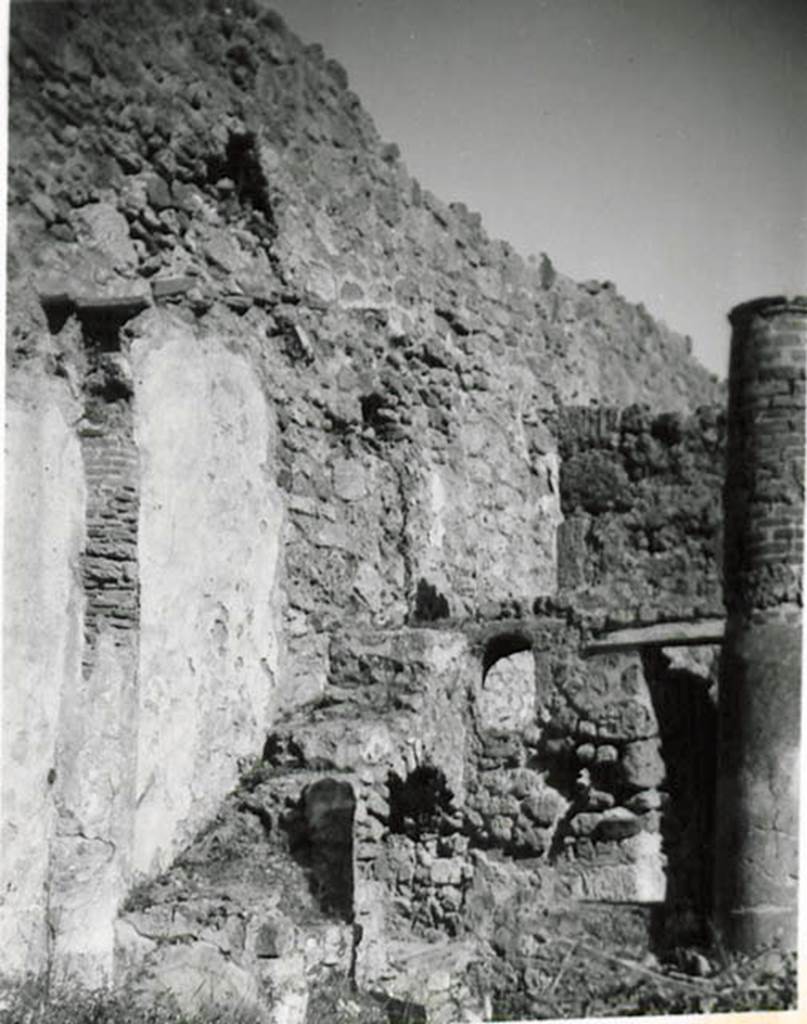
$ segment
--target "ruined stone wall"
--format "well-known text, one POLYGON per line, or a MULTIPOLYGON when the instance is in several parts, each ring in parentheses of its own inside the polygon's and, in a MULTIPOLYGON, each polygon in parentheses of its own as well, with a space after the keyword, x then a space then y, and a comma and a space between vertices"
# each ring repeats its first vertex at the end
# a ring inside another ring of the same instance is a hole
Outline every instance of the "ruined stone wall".
MULTIPOLYGON (((336 63, 300 43, 262 4, 34 4, 13 10, 9 195, 9 367, 35 418, 60 395, 39 448, 22 437, 9 462, 9 491, 42 507, 42 542, 55 545, 52 562, 27 553, 7 564, 14 641, 6 684, 7 831, 17 839, 4 923, 24 904, 35 909, 19 937, 21 962, 79 961, 89 975, 109 974, 114 944, 125 961, 138 936, 112 939, 114 915, 131 883, 165 869, 211 815, 270 731, 297 770, 351 772, 355 796, 356 920, 365 931, 357 971, 368 980, 394 977, 397 952, 378 937, 395 920, 392 880, 411 874, 413 902, 401 925, 461 931, 477 857, 538 859, 567 897, 659 899, 663 880, 657 800, 658 783, 633 778, 647 759, 658 776, 659 736, 639 663, 600 666, 596 695, 570 638, 507 648, 507 625, 558 594, 558 525, 563 589, 576 599, 584 588, 609 612, 628 601, 612 556, 598 560, 579 534, 614 529, 624 554, 634 527, 568 497, 598 448, 582 433, 569 442, 562 403, 644 403, 681 412, 717 397, 716 383, 689 357, 687 343, 601 283, 574 284, 543 259, 526 260, 486 236, 476 215, 436 200, 408 175, 395 146, 383 144, 336 63), (425 764, 439 770, 451 795, 449 832, 415 836, 389 827, 391 792, 425 764), (38 870, 19 881, 29 834, 18 810, 31 799, 37 807, 38 870), (503 648, 470 651, 480 622, 505 637, 503 648), (623 706, 645 711, 614 729, 605 706, 623 706), (493 663, 526 654, 535 675, 493 663), (584 769, 596 795, 586 804, 575 786, 584 769), (50 630, 39 654, 38 603, 50 630), (54 451, 66 451, 50 493, 54 451), (50 941, 42 920, 53 897, 50 941), (53 522, 62 495, 66 521, 53 522)), ((620 428, 616 477, 635 465, 642 516, 680 499, 720 445, 705 422, 681 444, 656 427, 620 428), (633 433, 658 445, 664 491, 643 486, 650 470, 627 444, 633 433)), ((670 566, 672 544, 693 523, 695 501, 657 563, 641 551, 626 560, 649 602, 665 606, 686 578, 688 608, 711 597, 713 523, 705 521, 686 566, 670 566)), ((9 504, 10 530, 22 534, 25 499, 9 504)))
POLYGON ((559 436, 561 505, 564 516, 558 539, 559 590, 573 598, 576 607, 604 610, 612 624, 722 616, 722 488, 725 475, 725 412, 718 406, 701 407, 691 416, 652 412, 649 407, 636 406, 625 409, 608 407, 566 408, 558 415, 556 428, 559 436))
POLYGON ((318 903, 334 917, 357 924, 355 974, 360 987, 428 1007, 431 1020, 451 1020, 451 1006, 475 1007, 470 977, 492 960, 501 991, 541 993, 541 979, 558 971, 558 948, 548 940, 554 926, 582 942, 617 944, 640 950, 666 932, 672 941, 702 937, 703 912, 710 899, 715 711, 703 678, 660 653, 644 657, 631 652, 583 658, 579 630, 558 619, 529 618, 454 629, 365 630, 338 634, 331 647, 331 674, 318 705, 284 715, 269 737, 248 805, 267 824, 284 797, 293 858, 307 866, 318 903), (309 806, 350 790, 353 875, 344 875, 345 840, 318 847, 309 806))
POLYGON ((516 728, 504 715, 479 720, 466 813, 472 846, 499 857, 503 854, 533 875, 540 893, 535 903, 554 907, 580 900, 615 904, 632 903, 654 906, 671 923, 684 909, 700 911, 710 866, 711 806, 708 783, 714 744, 714 709, 704 677, 675 666, 665 654, 614 653, 583 657, 578 631, 559 622, 539 623, 520 630, 521 642, 529 641, 531 665, 523 654, 505 656, 484 675, 482 694, 495 674, 521 678, 525 693, 530 683, 535 706, 516 728), (683 737, 688 736, 688 756, 683 757, 683 737))
MULTIPOLYGON (((383 143, 347 82, 346 72, 314 46, 304 47, 264 5, 246 2, 223 10, 214 5, 190 4, 170 16, 165 6, 106 6, 103 17, 69 4, 37 5, 37 11, 14 10, 11 201, 21 242, 46 234, 53 251, 81 240, 86 225, 98 219, 91 204, 106 199, 126 217, 129 249, 119 264, 157 281, 163 294, 181 291, 184 277, 197 305, 223 298, 239 310, 288 297, 295 318, 308 310, 376 313, 390 318, 392 333, 432 342, 426 363, 435 373, 417 383, 433 394, 431 422, 415 427, 434 430, 453 411, 439 395, 458 373, 467 392, 488 391, 525 409, 559 398, 568 404, 601 398, 617 405, 654 396, 662 409, 685 409, 715 394, 715 383, 689 358, 685 341, 654 322, 642 308, 630 306, 606 284, 577 285, 553 270, 547 261, 526 262, 504 243, 487 239, 477 214, 438 201, 408 175, 395 146, 383 143)), ((387 390, 379 378, 373 390, 383 399, 387 390)), ((391 393, 383 405, 397 405, 391 393)))

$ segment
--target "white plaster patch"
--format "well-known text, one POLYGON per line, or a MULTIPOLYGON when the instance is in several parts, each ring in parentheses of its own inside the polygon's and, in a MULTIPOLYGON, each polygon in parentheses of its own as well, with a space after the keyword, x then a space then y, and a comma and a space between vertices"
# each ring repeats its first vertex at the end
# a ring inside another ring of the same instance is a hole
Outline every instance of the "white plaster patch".
POLYGON ((430 547, 434 549, 433 554, 439 563, 439 556, 442 551, 445 531, 444 513, 447 505, 445 485, 440 471, 436 468, 432 468, 429 477, 429 496, 430 522, 428 538, 430 547))
POLYGON ((162 870, 236 780, 238 759, 258 754, 275 710, 281 629, 278 585, 284 508, 273 475, 274 425, 264 396, 249 363, 213 338, 196 338, 186 325, 155 314, 132 347, 136 380, 135 431, 141 458, 141 496, 139 538, 141 596, 140 699, 134 865, 141 873, 162 870))
POLYGON ((31 374, 11 372, 7 381, 5 447, 5 526, 3 572, 3 661, 2 776, 0 847, 0 947, 5 972, 44 970, 47 955, 46 914, 50 844, 56 820, 53 787, 62 698, 76 686, 81 673, 82 603, 76 568, 83 541, 85 498, 80 444, 69 424, 79 416, 63 382, 31 374))

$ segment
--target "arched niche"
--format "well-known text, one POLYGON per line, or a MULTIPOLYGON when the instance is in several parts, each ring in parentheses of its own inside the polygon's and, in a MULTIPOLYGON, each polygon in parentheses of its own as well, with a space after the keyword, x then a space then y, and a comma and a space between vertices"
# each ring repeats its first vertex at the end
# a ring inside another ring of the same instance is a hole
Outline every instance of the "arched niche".
POLYGON ((483 678, 477 704, 477 718, 480 729, 484 731, 507 732, 520 732, 534 722, 536 713, 536 673, 534 657, 529 639, 516 631, 493 636, 485 646, 482 662, 483 678))

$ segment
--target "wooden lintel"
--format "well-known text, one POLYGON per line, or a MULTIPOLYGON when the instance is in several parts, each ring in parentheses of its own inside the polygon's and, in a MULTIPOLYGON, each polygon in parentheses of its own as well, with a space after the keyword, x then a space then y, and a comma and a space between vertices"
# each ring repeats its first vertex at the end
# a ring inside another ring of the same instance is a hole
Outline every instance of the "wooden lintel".
POLYGON ((664 622, 615 630, 591 640, 584 647, 584 654, 592 654, 654 646, 659 647, 688 646, 719 644, 723 642, 725 623, 723 619, 707 619, 698 621, 664 622))

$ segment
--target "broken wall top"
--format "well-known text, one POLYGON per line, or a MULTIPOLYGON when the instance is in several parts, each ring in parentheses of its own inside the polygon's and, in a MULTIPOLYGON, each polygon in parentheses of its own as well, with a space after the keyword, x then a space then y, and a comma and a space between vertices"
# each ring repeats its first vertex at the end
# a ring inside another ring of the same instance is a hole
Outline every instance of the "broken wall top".
MULTIPOLYGON (((354 352, 374 375, 377 421, 391 434, 409 427, 387 414, 390 391, 422 388, 412 356, 444 376, 444 390, 536 408, 601 398, 616 405, 646 400, 659 409, 689 409, 717 397, 716 382, 689 356, 689 343, 620 297, 609 282, 577 284, 555 271, 548 257, 524 260, 505 243, 487 238, 479 217, 459 203, 443 204, 408 174, 395 145, 383 142, 338 65, 316 45, 304 46, 262 2, 235 3, 41 4, 15 6, 12 13, 9 200, 11 205, 9 270, 12 284, 32 280, 40 295, 144 297, 148 302, 184 298, 199 317, 221 302, 239 315, 270 309, 280 335, 291 320, 305 328, 315 353, 330 346, 354 352), (395 379, 390 390, 382 378, 376 334, 380 327, 390 338, 408 338, 399 362, 382 368, 395 379)), ((19 331, 12 341, 14 358, 24 358, 30 342, 19 331)), ((449 420, 453 414, 438 387, 435 400, 449 420)))

